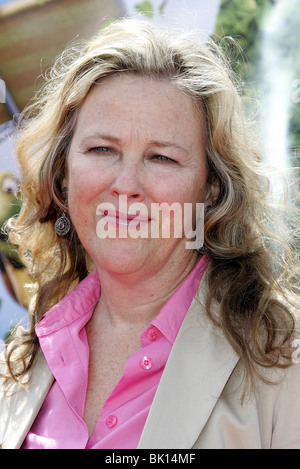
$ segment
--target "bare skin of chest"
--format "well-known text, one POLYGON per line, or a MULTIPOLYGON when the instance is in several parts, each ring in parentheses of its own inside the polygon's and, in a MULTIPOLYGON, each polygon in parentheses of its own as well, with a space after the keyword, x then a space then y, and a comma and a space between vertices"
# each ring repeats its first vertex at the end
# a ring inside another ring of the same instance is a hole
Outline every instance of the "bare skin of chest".
POLYGON ((89 375, 84 417, 84 420, 88 428, 90 437, 91 437, 103 407, 106 401, 121 378, 124 372, 125 365, 130 356, 140 349, 140 332, 134 329, 116 333, 116 331, 109 330, 99 335, 87 327, 88 338, 90 350, 89 375))

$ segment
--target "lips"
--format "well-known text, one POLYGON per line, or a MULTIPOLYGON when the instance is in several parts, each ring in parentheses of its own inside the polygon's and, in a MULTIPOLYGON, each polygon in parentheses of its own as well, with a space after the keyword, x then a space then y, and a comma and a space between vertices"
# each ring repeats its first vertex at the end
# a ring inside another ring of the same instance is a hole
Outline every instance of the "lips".
POLYGON ((116 212, 116 218, 122 220, 126 220, 129 222, 133 220, 141 222, 146 222, 150 221, 150 217, 147 217, 140 214, 138 215, 136 214, 124 213, 117 211, 116 212))
POLYGON ((134 214, 129 213, 125 213, 118 210, 114 210, 106 209, 108 210, 103 210, 98 212, 97 214, 103 217, 105 217, 105 221, 112 224, 122 226, 127 226, 131 223, 132 224, 137 225, 141 223, 147 223, 151 221, 151 218, 145 215, 139 214, 134 213, 134 214))

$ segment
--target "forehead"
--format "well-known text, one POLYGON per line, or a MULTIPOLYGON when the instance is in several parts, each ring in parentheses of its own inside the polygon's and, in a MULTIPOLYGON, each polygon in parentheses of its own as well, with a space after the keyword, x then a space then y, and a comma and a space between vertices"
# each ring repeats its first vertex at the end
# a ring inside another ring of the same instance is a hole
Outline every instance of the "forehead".
POLYGON ((195 139, 195 133, 202 133, 202 118, 191 97, 179 89, 173 84, 164 80, 159 80, 148 77, 134 76, 126 73, 104 79, 92 88, 79 110, 76 127, 81 129, 92 126, 109 126, 113 126, 124 132, 129 129, 146 130, 161 133, 167 132, 176 136, 178 133, 195 139))

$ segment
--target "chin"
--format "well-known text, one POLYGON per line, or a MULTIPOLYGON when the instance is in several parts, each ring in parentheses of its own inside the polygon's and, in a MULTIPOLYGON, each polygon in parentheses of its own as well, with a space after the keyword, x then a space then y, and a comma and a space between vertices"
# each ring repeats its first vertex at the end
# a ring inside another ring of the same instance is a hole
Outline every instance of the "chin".
POLYGON ((147 262, 149 255, 137 241, 138 240, 116 240, 103 240, 96 253, 90 253, 92 256, 96 265, 105 270, 117 274, 128 274, 133 273, 141 269, 147 262))

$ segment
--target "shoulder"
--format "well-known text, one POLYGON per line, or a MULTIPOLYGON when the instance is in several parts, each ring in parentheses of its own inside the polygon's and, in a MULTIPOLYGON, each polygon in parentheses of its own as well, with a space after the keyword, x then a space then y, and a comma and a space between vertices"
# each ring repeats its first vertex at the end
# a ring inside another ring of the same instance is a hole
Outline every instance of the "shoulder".
MULTIPOLYGON (((53 377, 41 352, 39 352, 32 367, 31 374, 28 378, 28 384, 23 386, 14 386, 6 392, 3 388, 4 380, 1 381, 0 400, 0 443, 4 449, 15 449, 20 447, 36 416, 53 382, 53 377)), ((5 362, 1 370, 5 370, 5 362)))
POLYGON ((300 401, 299 397, 300 393, 300 363, 297 362, 292 364, 289 368, 283 369, 273 369, 268 371, 267 378, 272 379, 272 383, 265 383, 260 380, 256 384, 255 395, 260 422, 260 427, 263 433, 266 428, 270 428, 272 436, 271 448, 276 449, 300 449, 300 401))

